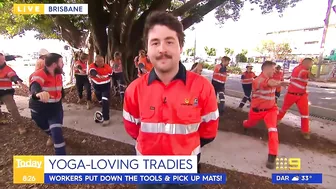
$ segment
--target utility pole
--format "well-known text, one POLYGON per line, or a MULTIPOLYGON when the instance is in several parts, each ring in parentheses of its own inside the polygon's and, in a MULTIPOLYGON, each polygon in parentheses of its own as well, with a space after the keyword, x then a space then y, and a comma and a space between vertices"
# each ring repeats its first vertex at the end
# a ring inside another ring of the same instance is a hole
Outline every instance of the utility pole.
POLYGON ((318 63, 317 75, 316 76, 317 78, 321 78, 320 77, 321 68, 323 60, 323 56, 325 48, 324 45, 325 45, 325 41, 329 24, 329 22, 330 14, 333 2, 333 0, 328 0, 328 9, 327 7, 326 17, 324 21, 325 22, 323 34, 321 42, 320 51, 320 53, 318 63))

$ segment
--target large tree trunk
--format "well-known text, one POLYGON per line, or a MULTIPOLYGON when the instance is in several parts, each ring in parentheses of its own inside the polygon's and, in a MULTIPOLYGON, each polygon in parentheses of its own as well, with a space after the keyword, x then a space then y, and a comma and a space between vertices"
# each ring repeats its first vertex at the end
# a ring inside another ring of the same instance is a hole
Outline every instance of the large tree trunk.
MULTIPOLYGON (((122 60, 125 79, 127 83, 131 82, 136 76, 136 71, 133 60, 137 56, 140 49, 144 49, 142 38, 144 24, 147 17, 152 11, 165 11, 171 7, 171 0, 154 0, 147 9, 143 11, 139 18, 135 19, 135 18, 139 12, 139 8, 141 0, 136 0, 128 1, 124 0, 110 1, 109 2, 100 0, 84 0, 89 6, 89 19, 91 23, 93 38, 95 45, 96 53, 107 57, 106 62, 112 58, 114 52, 119 51, 122 53, 122 60), (108 9, 108 11, 104 11, 104 7, 108 9)), ((182 23, 185 30, 194 23, 200 21, 200 18, 227 0, 209 0, 205 4, 198 8, 182 20, 182 23)), ((172 12, 176 16, 181 16, 192 9, 194 9, 201 0, 190 0, 182 6, 174 11, 172 12)))

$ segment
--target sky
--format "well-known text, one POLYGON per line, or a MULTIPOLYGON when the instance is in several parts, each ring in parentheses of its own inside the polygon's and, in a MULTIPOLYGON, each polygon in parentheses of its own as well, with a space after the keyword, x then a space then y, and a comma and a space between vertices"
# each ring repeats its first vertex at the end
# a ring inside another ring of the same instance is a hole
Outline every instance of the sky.
MULTIPOLYGON (((324 21, 328 4, 328 0, 303 0, 297 4, 297 6, 293 8, 288 8, 283 12, 283 17, 279 17, 279 15, 276 11, 262 16, 260 9, 254 5, 246 4, 242 10, 240 19, 236 22, 230 20, 225 23, 221 29, 214 23, 218 23, 214 15, 214 11, 205 16, 202 22, 195 25, 196 35, 196 44, 197 54, 205 54, 203 46, 207 46, 217 48, 217 53, 224 53, 224 48, 226 47, 235 49, 236 52, 240 52, 242 48, 247 49, 254 49, 261 41, 267 32, 289 29, 295 29, 318 26, 324 26, 324 21), (253 12, 250 8, 254 8, 253 12)), ((185 48, 194 47, 195 31, 186 30, 186 41, 185 48)), ((329 24, 336 23, 336 12, 331 12, 329 24)))
MULTIPOLYGON (((197 55, 205 55, 204 46, 213 47, 217 49, 218 55, 224 54, 224 47, 233 48, 237 52, 243 49, 248 49, 250 54, 261 41, 267 32, 288 29, 297 29, 306 27, 323 26, 328 0, 303 0, 293 8, 288 8, 283 12, 283 17, 279 17, 279 15, 276 11, 262 16, 260 9, 257 6, 246 3, 244 7, 241 11, 241 16, 239 20, 235 22, 231 20, 227 21, 222 27, 217 26, 217 21, 214 16, 214 11, 205 16, 202 22, 194 25, 196 29, 192 32, 188 28, 185 32, 186 36, 186 41, 184 49, 190 48, 194 46, 195 35, 196 33, 197 51, 197 55), (254 8, 253 12, 250 8, 254 8)), ((60 42, 57 40, 34 40, 34 32, 29 32, 23 37, 14 37, 14 39, 9 40, 0 35, 0 51, 12 52, 13 53, 19 52, 20 53, 25 52, 29 53, 33 51, 37 52, 41 48, 46 48, 50 51, 58 52, 63 50, 64 43, 60 42)), ((336 13, 331 11, 330 24, 336 23, 336 13)))

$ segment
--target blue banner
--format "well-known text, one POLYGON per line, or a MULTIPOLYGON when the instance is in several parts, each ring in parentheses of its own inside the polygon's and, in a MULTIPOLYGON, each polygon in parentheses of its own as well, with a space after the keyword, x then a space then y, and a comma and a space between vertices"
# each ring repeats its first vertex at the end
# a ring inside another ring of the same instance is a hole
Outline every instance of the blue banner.
POLYGON ((88 174, 59 174, 55 173, 51 174, 44 173, 44 183, 49 184, 160 184, 158 183, 167 184, 226 184, 226 174, 96 174, 92 173, 88 174))
POLYGON ((322 173, 281 173, 277 174, 272 174, 272 183, 277 184, 322 184, 322 173))

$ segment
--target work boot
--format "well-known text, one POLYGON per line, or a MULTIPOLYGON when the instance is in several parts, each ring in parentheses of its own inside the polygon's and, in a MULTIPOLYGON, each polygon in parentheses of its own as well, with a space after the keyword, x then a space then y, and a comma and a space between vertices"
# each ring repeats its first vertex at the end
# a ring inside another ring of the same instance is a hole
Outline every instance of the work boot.
POLYGON ((268 157, 267 164, 266 162, 266 167, 269 169, 274 169, 275 167, 275 165, 276 155, 273 155, 269 154, 268 157))
POLYGON ((24 127, 20 126, 18 129, 19 131, 20 136, 21 135, 26 133, 27 131, 24 127))
POLYGON ((46 144, 48 147, 52 146, 53 144, 52 138, 53 137, 49 136, 47 141, 46 144))
POLYGON ((86 107, 88 111, 89 110, 91 109, 91 102, 87 101, 86 107))
POLYGON ((110 121, 108 120, 104 120, 102 124, 102 126, 106 126, 109 125, 110 121))
POLYGON ((310 138, 310 133, 302 133, 302 134, 304 138, 304 139, 309 140, 310 138))

